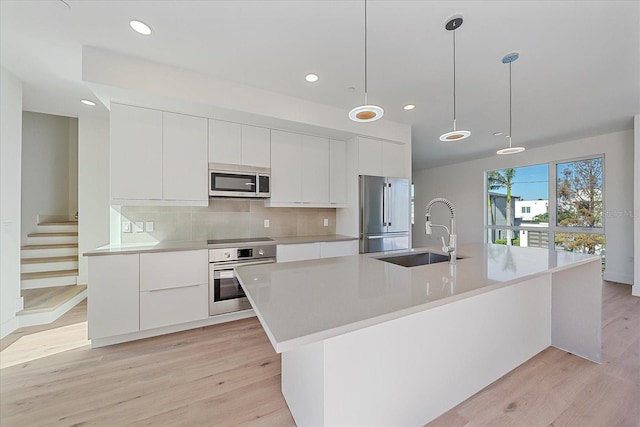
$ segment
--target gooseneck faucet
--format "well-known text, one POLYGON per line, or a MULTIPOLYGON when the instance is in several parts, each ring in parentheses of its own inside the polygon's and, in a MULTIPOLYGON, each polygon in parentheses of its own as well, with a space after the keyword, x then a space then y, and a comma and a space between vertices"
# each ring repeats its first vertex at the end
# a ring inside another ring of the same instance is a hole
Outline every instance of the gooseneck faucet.
POLYGON ((450 200, 443 198, 433 198, 426 206, 426 218, 425 231, 427 235, 433 234, 432 227, 439 227, 444 228, 447 232, 449 240, 446 244, 445 239, 442 235, 441 240, 443 245, 441 249, 449 255, 449 264, 456 264, 456 245, 455 222, 455 208, 450 200), (430 218, 430 211, 432 206, 437 203, 443 203, 449 208, 451 216, 450 223, 450 229, 444 225, 436 225, 431 223, 430 218))

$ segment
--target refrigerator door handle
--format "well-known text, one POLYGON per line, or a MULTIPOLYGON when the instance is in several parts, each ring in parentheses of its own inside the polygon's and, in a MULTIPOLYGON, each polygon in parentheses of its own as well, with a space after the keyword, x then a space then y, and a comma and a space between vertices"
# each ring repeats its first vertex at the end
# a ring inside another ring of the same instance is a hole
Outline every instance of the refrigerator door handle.
POLYGON ((387 225, 388 203, 387 202, 388 197, 387 196, 387 191, 386 182, 383 183, 382 202, 382 219, 383 227, 386 227, 387 225))
POLYGON ((392 209, 393 203, 393 192, 391 186, 393 184, 389 183, 387 184, 388 188, 387 190, 388 192, 388 202, 389 207, 388 211, 388 215, 387 219, 388 221, 387 225, 392 227, 392 220, 393 220, 392 216, 393 208, 392 209))
POLYGON ((388 228, 391 224, 391 213, 392 209, 391 202, 391 195, 390 186, 388 182, 386 185, 386 191, 387 211, 385 217, 386 223, 386 225, 388 228))

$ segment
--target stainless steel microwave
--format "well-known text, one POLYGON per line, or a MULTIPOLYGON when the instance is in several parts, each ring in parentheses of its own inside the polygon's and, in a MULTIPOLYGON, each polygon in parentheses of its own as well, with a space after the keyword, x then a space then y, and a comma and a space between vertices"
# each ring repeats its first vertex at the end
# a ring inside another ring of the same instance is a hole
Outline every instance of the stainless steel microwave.
POLYGON ((270 197, 270 169, 250 166, 233 165, 217 163, 209 163, 209 197, 216 197, 258 198, 266 198, 270 197))

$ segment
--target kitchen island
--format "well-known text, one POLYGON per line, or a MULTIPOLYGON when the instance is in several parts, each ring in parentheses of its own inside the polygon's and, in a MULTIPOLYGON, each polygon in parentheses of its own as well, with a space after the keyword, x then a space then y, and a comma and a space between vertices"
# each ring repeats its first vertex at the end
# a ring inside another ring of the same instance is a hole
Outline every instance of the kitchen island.
POLYGON ((554 346, 596 362, 600 361, 601 335, 601 269, 598 256, 498 245, 471 244, 459 246, 457 266, 443 263, 408 268, 379 260, 385 254, 365 254, 334 258, 237 268, 238 277, 275 350, 282 354, 282 392, 298 425, 423 425, 472 395, 549 346, 554 346))

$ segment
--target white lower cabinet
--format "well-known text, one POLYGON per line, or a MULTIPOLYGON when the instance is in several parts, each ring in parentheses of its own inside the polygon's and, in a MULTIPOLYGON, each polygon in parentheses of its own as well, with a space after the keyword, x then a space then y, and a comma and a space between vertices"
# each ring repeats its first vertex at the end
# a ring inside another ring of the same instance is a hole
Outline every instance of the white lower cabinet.
POLYGON ((320 258, 320 243, 302 243, 300 244, 289 244, 277 245, 277 263, 284 262, 307 260, 320 258))
POLYGON ((139 330, 139 254, 94 256, 89 257, 88 264, 89 268, 88 305, 88 330, 90 339, 96 339, 136 332, 139 330))
POLYGON ((185 251, 150 253, 140 253, 140 329, 143 330, 205 319, 208 317, 208 263, 207 250, 185 251))
POLYGON ((325 242, 321 242, 320 247, 320 257, 325 258, 351 255, 358 254, 358 240, 351 240, 349 241, 325 242))
POLYGON ((176 325, 208 318, 208 256, 207 249, 197 250, 89 256, 88 314, 89 326, 89 338, 94 339, 109 338, 156 328, 176 325))
POLYGON ((353 255, 358 253, 358 241, 352 240, 350 241, 322 242, 291 244, 283 244, 277 245, 277 263, 285 262, 306 260, 332 257, 353 255))
POLYGON ((140 329, 143 330, 167 326, 205 319, 208 317, 208 285, 204 283, 199 285, 183 286, 166 289, 146 291, 140 292, 140 329))

